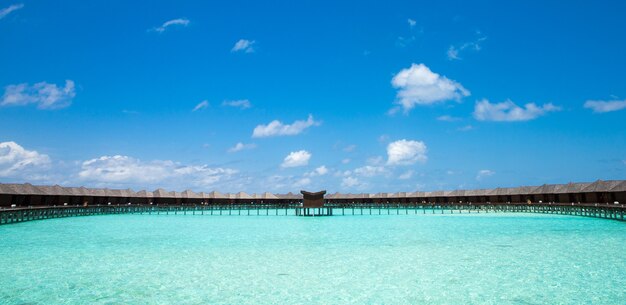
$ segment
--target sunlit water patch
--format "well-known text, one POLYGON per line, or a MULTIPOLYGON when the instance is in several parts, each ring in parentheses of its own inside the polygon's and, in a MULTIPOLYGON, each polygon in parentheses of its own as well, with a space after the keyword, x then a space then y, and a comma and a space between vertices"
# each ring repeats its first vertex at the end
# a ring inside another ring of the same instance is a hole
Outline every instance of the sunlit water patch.
POLYGON ((392 304, 622 304, 626 298, 626 222, 567 216, 514 214, 428 215, 337 216, 322 218, 305 218, 289 216, 123 215, 82 217, 28 222, 0 227, 0 304, 392 304))

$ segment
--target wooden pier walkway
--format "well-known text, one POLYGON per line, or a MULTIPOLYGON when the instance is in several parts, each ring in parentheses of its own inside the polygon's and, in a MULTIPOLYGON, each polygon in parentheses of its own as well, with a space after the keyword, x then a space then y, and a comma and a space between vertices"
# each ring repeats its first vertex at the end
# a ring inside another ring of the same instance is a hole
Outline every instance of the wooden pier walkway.
POLYGON ((98 215, 120 214, 191 215, 226 215, 249 216, 301 216, 305 216, 384 215, 433 214, 509 213, 535 213, 579 216, 599 218, 623 221, 626 210, 626 205, 596 204, 493 204, 378 204, 340 205, 327 204, 324 211, 306 211, 299 204, 283 205, 256 205, 117 205, 95 206, 71 206, 29 207, 0 209, 0 225, 30 221, 57 218, 98 215))

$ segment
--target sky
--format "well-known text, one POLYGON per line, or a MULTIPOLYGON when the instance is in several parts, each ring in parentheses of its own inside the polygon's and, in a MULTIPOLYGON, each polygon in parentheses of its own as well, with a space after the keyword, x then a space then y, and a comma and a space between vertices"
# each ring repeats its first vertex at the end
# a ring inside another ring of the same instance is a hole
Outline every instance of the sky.
POLYGON ((297 192, 301 189, 351 193, 469 189, 626 179, 626 17, 626 1, 135 1, 42 1, 0 0, 0 182, 95 187, 236 192, 297 192))

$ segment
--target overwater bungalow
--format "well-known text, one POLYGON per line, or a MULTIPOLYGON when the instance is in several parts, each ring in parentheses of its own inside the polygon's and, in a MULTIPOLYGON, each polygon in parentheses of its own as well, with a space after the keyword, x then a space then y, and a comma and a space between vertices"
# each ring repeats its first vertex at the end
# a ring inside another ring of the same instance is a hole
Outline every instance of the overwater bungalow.
MULTIPOLYGON (((274 194, 267 192, 256 194, 241 192, 230 194, 224 194, 217 191, 195 193, 192 189, 181 192, 170 191, 160 188, 151 192, 144 190, 136 192, 131 189, 120 189, 50 186, 37 186, 27 183, 23 184, 0 184, 0 207, 104 205, 126 205, 130 204, 151 205, 236 205, 279 204, 286 205, 302 203, 303 195, 290 192, 286 194, 274 194)), ((601 203, 626 203, 626 180, 615 180, 607 181, 600 180, 589 183, 546 184, 538 186, 502 187, 493 189, 457 190, 446 191, 442 190, 428 192, 418 191, 413 192, 344 194, 338 192, 325 196, 326 202, 339 205, 369 204, 374 205, 399 204, 443 204, 474 203, 478 204, 551 203, 578 203, 582 204, 601 203)))

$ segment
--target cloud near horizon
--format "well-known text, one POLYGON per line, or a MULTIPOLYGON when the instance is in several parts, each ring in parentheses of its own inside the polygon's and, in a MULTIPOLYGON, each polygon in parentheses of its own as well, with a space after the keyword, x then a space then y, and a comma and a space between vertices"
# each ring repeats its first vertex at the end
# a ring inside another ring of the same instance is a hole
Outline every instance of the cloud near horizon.
POLYGON ((33 171, 42 170, 46 169, 51 163, 50 157, 33 150, 28 150, 15 142, 11 141, 6 142, 0 142, 0 177, 17 178, 24 178, 37 180, 38 174, 34 174, 33 171))
POLYGON ((100 183, 109 184, 117 184, 121 185, 129 183, 135 184, 137 183, 153 185, 160 184, 180 185, 181 182, 187 185, 183 187, 211 187, 235 175, 238 171, 233 169, 217 167, 214 168, 207 165, 183 165, 177 162, 166 160, 157 160, 146 162, 128 156, 118 155, 112 156, 104 156, 88 160, 81 163, 81 168, 78 174, 79 180, 92 182, 96 184, 100 183))
POLYGON ((352 177, 348 176, 350 177, 345 177, 343 178, 341 183, 341 187, 346 188, 350 188, 359 187, 363 185, 363 184, 358 178, 352 177))
POLYGON ((240 175, 238 170, 224 167, 213 167, 205 164, 197 165, 186 165, 176 161, 162 160, 144 161, 124 155, 103 156, 84 161, 70 162, 53 162, 49 156, 33 150, 29 150, 12 141, 0 142, 0 181, 7 181, 13 183, 34 182, 43 183, 47 185, 57 184, 64 185, 85 185, 94 187, 133 188, 167 187, 181 190, 191 188, 212 188, 231 189, 241 187, 249 182, 245 176, 240 175))
POLYGON ((494 171, 486 169, 482 169, 484 170, 479 170, 476 177, 476 180, 481 180, 484 178, 491 176, 492 176, 496 173, 494 171))
POLYGON ((326 175, 329 171, 327 167, 324 165, 317 167, 316 169, 308 173, 305 173, 305 176, 310 177, 322 176, 326 175))

